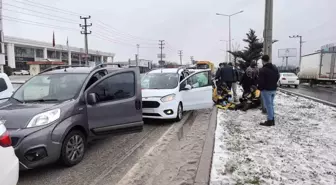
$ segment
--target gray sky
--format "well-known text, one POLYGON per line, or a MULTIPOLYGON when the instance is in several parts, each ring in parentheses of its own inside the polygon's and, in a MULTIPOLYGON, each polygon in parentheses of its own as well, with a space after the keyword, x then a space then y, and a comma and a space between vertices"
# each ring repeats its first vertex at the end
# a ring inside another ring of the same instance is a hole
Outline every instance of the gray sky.
MULTIPOLYGON (((28 2, 24 0, 3 0, 4 6, 4 29, 5 35, 13 36, 52 42, 52 32, 55 30, 56 44, 66 44, 67 37, 69 37, 69 44, 73 46, 84 47, 84 37, 79 34, 80 30, 79 25, 83 21, 79 19, 79 14, 91 15, 93 25, 91 29, 93 33, 89 37, 89 48, 116 53, 115 61, 126 61, 136 53, 136 44, 140 43, 140 58, 150 59, 156 61, 159 52, 158 40, 166 40, 165 52, 169 61, 179 61, 178 50, 184 50, 184 63, 190 62, 190 56, 197 60, 211 60, 217 64, 225 59, 225 52, 220 49, 226 49, 225 42, 220 42, 221 39, 228 40, 228 17, 215 16, 216 12, 230 14, 243 10, 244 12, 232 17, 232 32, 233 44, 242 48, 246 45, 241 41, 250 28, 254 29, 259 37, 262 37, 264 16, 264 0, 121 0, 29 0, 29 1, 75 12, 70 14, 57 11, 52 11, 39 6, 30 6, 19 2, 28 2), (31 25, 20 22, 17 19, 21 19, 51 25, 55 25, 73 29, 74 30, 58 29, 31 25), (62 20, 58 21, 42 18, 44 17, 62 20), (26 14, 33 14, 41 17, 31 16, 26 14), (9 21, 10 17, 17 18, 9 21)), ((336 24, 335 20, 336 0, 274 0, 274 38, 280 41, 273 46, 273 62, 280 65, 282 60, 278 58, 277 53, 280 48, 299 48, 299 39, 289 39, 288 36, 300 34, 306 42, 303 46, 303 54, 311 53, 319 49, 323 44, 336 43, 336 24)), ((290 58, 290 64, 298 65, 298 58, 290 58)))

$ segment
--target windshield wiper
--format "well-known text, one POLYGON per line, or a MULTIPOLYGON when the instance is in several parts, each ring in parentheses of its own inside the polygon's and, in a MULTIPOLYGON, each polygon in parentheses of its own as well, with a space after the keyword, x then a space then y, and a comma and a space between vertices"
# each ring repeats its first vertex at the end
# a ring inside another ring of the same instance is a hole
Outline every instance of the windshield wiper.
POLYGON ((51 102, 60 101, 57 99, 38 99, 34 100, 27 100, 24 102, 51 102))

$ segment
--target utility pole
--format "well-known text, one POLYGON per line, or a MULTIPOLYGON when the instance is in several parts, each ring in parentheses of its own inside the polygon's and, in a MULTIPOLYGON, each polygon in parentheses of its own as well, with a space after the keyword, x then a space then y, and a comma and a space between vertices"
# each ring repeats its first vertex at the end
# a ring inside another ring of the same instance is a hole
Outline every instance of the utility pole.
POLYGON ((178 55, 179 53, 180 60, 180 64, 182 67, 182 61, 183 51, 181 50, 179 50, 178 55))
POLYGON ((81 17, 79 18, 84 20, 84 25, 80 24, 80 27, 85 31, 81 31, 81 34, 84 34, 85 38, 85 55, 86 53, 85 61, 86 63, 84 64, 88 65, 88 55, 89 57, 88 52, 89 54, 88 49, 89 51, 88 46, 88 34, 91 34, 92 32, 93 31, 88 32, 87 28, 92 26, 92 24, 91 22, 88 26, 87 22, 88 21, 86 20, 91 18, 91 16, 85 17, 79 16, 81 17))
MULTIPOLYGON (((272 37, 273 19, 273 0, 265 0, 265 8, 264 27, 264 34, 263 32, 264 40, 263 53, 267 55, 269 55, 270 60, 272 63, 272 46, 273 42, 272 37)), ((262 112, 265 113, 266 113, 266 109, 262 100, 261 98, 262 112)))
POLYGON ((137 54, 139 57, 139 52, 140 44, 138 44, 136 45, 137 49, 137 54))
POLYGON ((272 61, 272 45, 273 41, 272 38, 273 20, 273 0, 265 0, 265 11, 264 28, 264 54, 265 54, 269 55, 270 59, 271 63, 272 61))
POLYGON ((293 35, 295 36, 289 36, 289 38, 299 38, 300 40, 300 51, 299 56, 300 54, 299 64, 299 68, 301 65, 302 51, 302 45, 304 42, 302 40, 302 36, 298 35, 293 35))
POLYGON ((163 62, 163 54, 164 44, 165 46, 164 40, 159 40, 160 43, 159 44, 160 48, 159 46, 160 50, 160 61, 163 62))
POLYGON ((3 24, 2 7, 2 0, 0 0, 0 73, 4 73, 5 57, 4 39, 3 24))
POLYGON ((194 57, 192 56, 190 56, 191 63, 193 66, 194 57))

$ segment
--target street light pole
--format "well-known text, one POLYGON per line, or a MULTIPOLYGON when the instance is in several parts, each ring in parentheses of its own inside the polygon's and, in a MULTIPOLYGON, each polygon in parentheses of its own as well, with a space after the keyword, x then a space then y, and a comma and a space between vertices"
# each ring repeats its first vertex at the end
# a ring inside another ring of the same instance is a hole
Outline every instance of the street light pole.
MULTIPOLYGON (((231 36, 231 17, 238 14, 243 12, 243 10, 240 11, 229 15, 225 14, 216 13, 216 15, 229 17, 229 49, 231 52, 231 39, 232 41, 231 36)), ((231 55, 229 58, 229 62, 231 62, 231 55)))
POLYGON ((301 65, 302 51, 302 43, 303 45, 302 36, 300 35, 296 35, 292 36, 289 36, 289 38, 299 38, 300 40, 300 51, 299 56, 300 54, 299 64, 299 68, 301 65))
MULTIPOLYGON (((228 49, 228 44, 229 42, 231 46, 231 41, 235 39, 230 39, 232 40, 220 40, 221 42, 225 42, 226 44, 226 50, 225 61, 223 62, 228 62, 228 53, 227 55, 228 51, 227 53, 228 49)), ((229 47, 229 51, 231 51, 231 47, 229 47)))

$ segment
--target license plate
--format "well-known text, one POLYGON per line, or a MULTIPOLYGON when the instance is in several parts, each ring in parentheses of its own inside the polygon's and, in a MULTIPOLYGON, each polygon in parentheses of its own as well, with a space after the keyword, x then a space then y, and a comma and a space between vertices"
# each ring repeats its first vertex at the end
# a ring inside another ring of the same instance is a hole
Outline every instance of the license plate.
POLYGON ((294 83, 294 81, 287 81, 290 83, 294 83))

